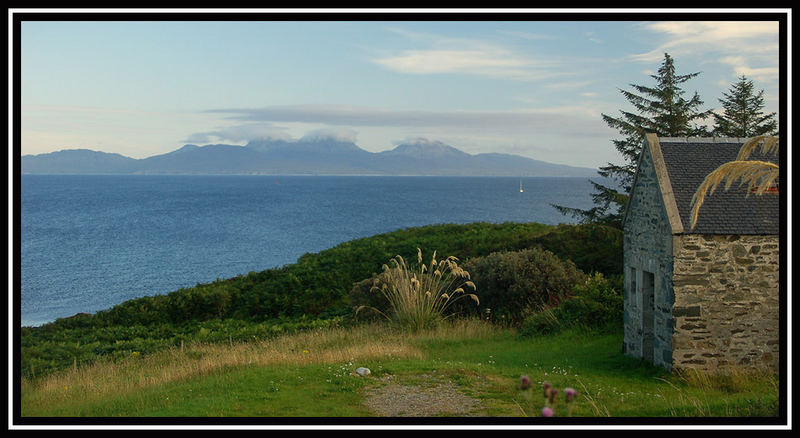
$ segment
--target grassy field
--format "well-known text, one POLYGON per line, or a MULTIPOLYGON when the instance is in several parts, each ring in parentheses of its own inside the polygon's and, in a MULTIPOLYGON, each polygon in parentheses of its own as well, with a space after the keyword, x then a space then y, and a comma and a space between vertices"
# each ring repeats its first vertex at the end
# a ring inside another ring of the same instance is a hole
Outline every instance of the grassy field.
MULTIPOLYGON (((262 341, 225 344, 193 344, 145 355, 134 354, 124 359, 70 369, 35 381, 23 380, 21 387, 21 417, 52 417, 378 417, 370 396, 383 389, 426 391, 447 387, 474 403, 466 413, 447 405, 448 399, 426 412, 407 412, 403 415, 498 417, 516 418, 539 417, 545 402, 540 385, 546 381, 562 390, 570 386, 580 393, 570 405, 572 417, 778 417, 778 378, 771 374, 731 374, 725 377, 692 374, 675 375, 621 354, 621 334, 601 334, 572 330, 548 337, 521 337, 514 330, 503 329, 475 320, 459 320, 441 327, 411 334, 383 325, 365 325, 353 328, 324 328, 262 341), (527 392, 519 388, 521 375, 528 376, 533 385, 527 392), (364 378, 355 373, 357 367, 368 367, 372 373, 364 378)), ((559 398, 555 405, 555 418, 568 415, 567 404, 559 398)))

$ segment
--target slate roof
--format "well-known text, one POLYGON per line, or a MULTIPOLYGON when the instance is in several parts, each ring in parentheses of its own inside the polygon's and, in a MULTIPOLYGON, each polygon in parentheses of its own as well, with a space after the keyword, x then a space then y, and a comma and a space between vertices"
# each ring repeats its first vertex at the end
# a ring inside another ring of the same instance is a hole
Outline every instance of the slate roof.
MULTIPOLYGON (((694 229, 690 229, 691 198, 705 177, 723 163, 735 160, 745 139, 681 138, 659 138, 660 147, 672 187, 679 214, 686 234, 731 234, 754 235, 779 235, 779 195, 767 193, 762 195, 748 194, 745 187, 739 187, 739 181, 735 182, 728 191, 724 191, 724 183, 711 195, 707 195, 699 211, 698 223, 694 229)), ((778 163, 778 158, 773 155, 766 156, 755 153, 749 158, 758 160, 778 163)))

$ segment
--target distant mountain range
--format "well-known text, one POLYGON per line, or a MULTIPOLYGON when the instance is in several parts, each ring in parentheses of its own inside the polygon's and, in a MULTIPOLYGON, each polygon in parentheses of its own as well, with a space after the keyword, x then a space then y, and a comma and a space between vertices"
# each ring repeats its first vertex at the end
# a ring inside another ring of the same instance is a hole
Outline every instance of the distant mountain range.
POLYGON ((439 141, 419 140, 401 144, 391 150, 375 153, 367 151, 350 142, 330 138, 309 140, 263 140, 251 141, 245 146, 218 144, 201 146, 189 144, 171 152, 142 159, 136 159, 117 154, 81 149, 72 149, 36 155, 21 156, 21 173, 26 174, 289 174, 322 175, 419 175, 442 176, 596 176, 596 169, 555 164, 514 155, 493 153, 471 155, 439 141))

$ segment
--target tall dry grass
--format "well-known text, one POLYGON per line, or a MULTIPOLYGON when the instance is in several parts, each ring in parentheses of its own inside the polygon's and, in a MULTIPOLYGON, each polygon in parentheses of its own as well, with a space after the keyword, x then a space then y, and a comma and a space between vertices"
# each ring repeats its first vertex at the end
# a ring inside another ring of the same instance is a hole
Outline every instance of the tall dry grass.
POLYGON ((752 367, 752 368, 731 367, 721 368, 715 372, 703 371, 692 369, 681 370, 676 372, 678 379, 690 387, 697 388, 707 391, 721 391, 731 393, 739 392, 753 386, 754 382, 764 387, 765 390, 778 392, 778 378, 772 369, 752 367))
POLYGON ((111 396, 120 396, 145 388, 207 376, 225 369, 247 366, 265 366, 358 363, 381 359, 420 359, 423 354, 414 344, 414 340, 432 337, 439 339, 472 337, 479 338, 495 333, 495 329, 486 323, 468 320, 455 320, 450 324, 444 324, 431 331, 412 334, 391 330, 385 325, 375 324, 346 328, 330 328, 313 330, 279 336, 272 339, 230 344, 210 344, 198 343, 170 349, 148 355, 134 355, 122 361, 103 361, 57 373, 34 381, 23 379, 20 386, 23 411, 42 405, 49 406, 78 399, 88 402, 98 401, 111 396))
MULTIPOLYGON (((391 266, 385 264, 377 286, 371 290, 380 292, 389 301, 391 311, 388 315, 376 309, 372 309, 403 327, 416 331, 432 327, 449 315, 444 314, 452 304, 461 299, 469 298, 479 303, 478 297, 474 292, 476 288, 467 271, 458 266, 458 258, 451 256, 437 262, 435 250, 427 266, 423 261, 422 251, 418 247, 417 263, 415 267, 409 266, 400 254, 389 261, 391 266)), ((357 310, 364 310, 364 305, 357 310)))
MULTIPOLYGON (((708 371, 692 369, 675 370, 676 381, 684 387, 680 387, 666 379, 657 378, 657 380, 667 383, 673 390, 669 397, 664 398, 670 402, 669 411, 672 416, 705 416, 718 415, 711 405, 719 399, 709 395, 718 392, 732 394, 756 391, 761 394, 779 394, 779 383, 778 376, 772 370, 765 368, 744 368, 733 366, 727 366, 714 371, 708 371), (698 389, 702 391, 690 391, 698 389)), ((744 409, 726 405, 725 415, 733 417, 745 415, 749 411, 750 407, 744 409)))

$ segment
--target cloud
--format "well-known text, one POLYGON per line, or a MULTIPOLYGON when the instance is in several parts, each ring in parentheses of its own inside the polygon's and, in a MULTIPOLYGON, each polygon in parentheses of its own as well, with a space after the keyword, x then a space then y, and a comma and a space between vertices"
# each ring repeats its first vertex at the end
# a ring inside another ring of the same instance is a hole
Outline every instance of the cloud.
POLYGON ((273 106, 262 108, 243 108, 215 109, 214 113, 226 116, 228 120, 238 120, 253 124, 273 124, 291 127, 292 132, 320 128, 305 135, 304 139, 335 138, 352 142, 367 150, 375 152, 385 150, 389 144, 396 144, 399 139, 411 140, 421 138, 444 142, 468 153, 529 151, 520 154, 534 159, 593 167, 613 161, 613 148, 604 146, 616 133, 603 122, 600 113, 602 104, 588 99, 567 106, 501 111, 422 111, 339 105, 313 105, 273 106), (359 140, 355 141, 356 130, 359 140))
MULTIPOLYGON (((295 141, 285 128, 266 123, 254 123, 242 125, 230 126, 214 131, 193 133, 186 138, 185 142, 203 144, 225 141, 238 143, 259 140, 280 140, 289 142, 295 141)), ((310 130, 299 139, 305 141, 316 141, 333 139, 338 141, 355 143, 358 134, 354 129, 339 127, 310 130)))
POLYGON ((596 37, 594 32, 586 32, 585 35, 588 41, 589 41, 596 44, 602 44, 604 40, 599 39, 596 37))
POLYGON ((778 47, 779 29, 777 21, 746 21, 742 22, 722 21, 680 21, 676 22, 658 22, 644 24, 645 29, 662 34, 666 37, 665 42, 655 49, 647 52, 631 55, 632 60, 649 63, 661 61, 665 52, 673 56, 690 55, 713 56, 712 60, 731 65, 738 74, 747 74, 762 80, 775 80, 778 74, 778 47), (760 67, 750 67, 757 64, 760 67))
POLYGON ((735 44, 734 40, 751 39, 757 37, 777 37, 778 21, 675 21, 673 22, 661 22, 649 23, 644 26, 653 31, 665 33, 676 39, 676 44, 689 42, 694 43, 710 43, 717 44, 724 42, 735 44))
MULTIPOLYGON (((402 29, 392 28, 388 30, 402 36, 411 43, 420 47, 410 48, 376 56, 370 61, 392 71, 407 74, 425 75, 434 74, 454 74, 478 76, 523 81, 535 81, 570 74, 563 69, 559 69, 552 61, 545 62, 522 53, 508 49, 500 45, 475 38, 457 38, 432 34, 406 31, 402 29)), ((499 33, 527 39, 551 39, 551 36, 522 32, 507 32, 499 31, 499 33)))
POLYGON ((422 50, 406 50, 397 55, 374 59, 373 62, 393 71, 410 74, 461 74, 526 81, 533 81, 563 75, 563 72, 548 71, 536 65, 533 61, 514 55, 509 52, 501 50, 467 49, 424 49, 422 50))
POLYGON ((557 39, 552 35, 535 33, 523 31, 512 31, 498 30, 497 32, 500 34, 509 35, 513 36, 527 40, 552 40, 557 39))
POLYGON ((552 90, 566 90, 571 89, 584 88, 594 84, 598 81, 594 80, 585 80, 583 81, 561 81, 544 85, 544 88, 552 90))
POLYGON ((678 22, 657 22, 644 25, 645 29, 667 36, 666 42, 654 50, 631 56, 634 60, 649 62, 660 60, 665 51, 677 54, 693 52, 705 53, 719 51, 734 53, 746 53, 761 54, 768 50, 777 52, 778 44, 778 22, 729 22, 717 21, 709 22, 687 21, 678 22))
POLYGON ((258 123, 306 123, 350 127, 401 127, 419 130, 436 128, 441 129, 458 129, 466 131, 485 130, 512 130, 522 132, 533 132, 567 127, 572 132, 598 134, 593 122, 600 119, 599 112, 595 111, 587 115, 587 109, 579 105, 561 108, 546 108, 533 110, 483 111, 443 111, 401 110, 371 107, 361 107, 346 105, 289 105, 258 108, 236 108, 207 110, 213 113, 228 114, 228 119, 258 123))
POLYGON ((185 141, 191 143, 208 143, 218 141, 243 142, 262 139, 273 139, 288 140, 289 136, 285 129, 271 124, 259 123, 249 124, 224 127, 214 131, 202 132, 191 134, 185 141))
POLYGON ((719 61, 732 67, 737 77, 738 76, 744 75, 751 79, 765 82, 771 80, 775 80, 779 74, 779 69, 777 65, 773 67, 751 67, 752 60, 742 56, 727 56, 719 59, 719 61))
POLYGON ((402 144, 433 144, 442 143, 442 139, 438 138, 434 138, 437 136, 421 135, 406 135, 403 139, 399 140, 393 140, 391 143, 395 146, 402 144))
POLYGON ((313 130, 305 134, 301 139, 304 141, 313 141, 328 140, 330 139, 338 141, 356 143, 357 133, 355 130, 347 128, 320 128, 322 129, 313 130))
POLYGON ((509 69, 516 69, 527 65, 526 62, 496 53, 489 53, 479 50, 405 50, 401 55, 377 59, 374 62, 394 70, 409 73, 443 73, 462 72, 467 69, 486 71, 509 69))

